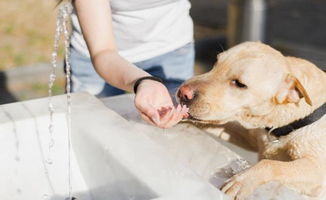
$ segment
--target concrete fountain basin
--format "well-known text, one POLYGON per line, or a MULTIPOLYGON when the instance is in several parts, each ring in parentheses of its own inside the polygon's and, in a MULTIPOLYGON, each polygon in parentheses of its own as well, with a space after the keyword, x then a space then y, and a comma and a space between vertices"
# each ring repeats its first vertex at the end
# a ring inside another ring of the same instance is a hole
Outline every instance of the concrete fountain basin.
MULTIPOLYGON (((160 129, 134 122, 130 122, 108 108, 96 98, 84 93, 72 95, 71 134, 73 151, 71 160, 73 196, 80 200, 125 199, 178 199, 182 198, 191 199, 222 199, 223 195, 202 177, 188 167, 196 164, 195 158, 184 158, 182 154, 188 153, 194 156, 200 154, 200 145, 195 147, 199 150, 177 151, 187 141, 181 141, 178 135, 184 133, 180 129, 173 135, 160 129), (171 150, 165 150, 169 146, 171 150), (171 153, 176 153, 172 157, 171 153)), ((50 137, 49 128, 48 98, 2 105, 0 110, 1 156, 1 165, 0 169, 1 185, 0 199, 49 199, 54 200, 67 198, 68 193, 68 155, 66 108, 66 96, 52 97, 55 110, 53 121, 54 125, 53 134, 54 144, 49 157, 48 153, 50 137), (50 157, 52 164, 45 162, 50 157)), ((228 152, 234 158, 238 157, 226 148, 216 145, 215 151, 228 152)), ((208 174, 208 166, 204 166, 202 162, 198 162, 198 171, 204 171, 208 174)), ((204 140, 200 135, 194 133, 197 139, 204 140)), ((210 163, 214 160, 207 160, 206 164, 210 163)), ((219 162, 220 165, 227 162, 219 162)))
MULTIPOLYGON (((72 172, 71 177, 72 195, 80 200, 145 200, 149 199, 172 200, 192 199, 196 200, 227 199, 218 189, 225 180, 231 176, 233 172, 242 168, 239 156, 205 132, 187 124, 182 124, 170 129, 161 129, 144 124, 140 119, 133 105, 132 95, 124 95, 99 100, 95 97, 85 93, 72 94, 71 121, 71 131, 72 151, 70 164, 72 172)), ((51 139, 49 132, 49 115, 47 98, 2 105, 0 111, 0 187, 0 199, 9 200, 25 200, 29 199, 38 200, 62 200, 68 197, 68 140, 66 95, 53 97, 52 101, 55 109, 53 117, 53 133, 54 145, 49 154, 49 143, 51 139), (45 162, 49 157, 53 163, 45 162)), ((285 199, 300 199, 298 195, 291 196, 285 199)), ((261 199, 261 196, 254 195, 251 199, 261 199)), ((283 199, 274 197, 276 192, 272 191, 274 199, 283 199)), ((266 194, 267 189, 263 189, 261 193, 266 194)))

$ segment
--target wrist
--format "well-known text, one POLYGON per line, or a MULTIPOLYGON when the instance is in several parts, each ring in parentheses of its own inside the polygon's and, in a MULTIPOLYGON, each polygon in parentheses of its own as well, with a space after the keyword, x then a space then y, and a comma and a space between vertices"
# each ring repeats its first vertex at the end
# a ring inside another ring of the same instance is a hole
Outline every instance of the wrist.
POLYGON ((160 83, 163 84, 163 82, 160 78, 152 76, 143 76, 145 77, 141 77, 135 80, 134 83, 133 90, 135 94, 136 94, 139 87, 142 82, 152 80, 150 81, 155 81, 160 83))

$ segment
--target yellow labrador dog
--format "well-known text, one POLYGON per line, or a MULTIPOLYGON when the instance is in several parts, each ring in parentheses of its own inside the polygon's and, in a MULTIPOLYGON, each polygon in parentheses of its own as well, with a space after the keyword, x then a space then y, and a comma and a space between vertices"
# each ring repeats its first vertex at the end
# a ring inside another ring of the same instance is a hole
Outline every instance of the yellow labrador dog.
POLYGON ((320 195, 325 191, 326 159, 326 74, 312 63, 302 59, 284 56, 278 51, 267 45, 257 42, 245 42, 230 49, 218 55, 218 61, 210 72, 192 78, 184 83, 177 92, 178 100, 189 107, 189 118, 201 123, 214 124, 221 124, 232 121, 237 121, 245 127, 252 130, 247 133, 250 140, 257 143, 261 160, 255 165, 241 173, 234 176, 222 186, 222 190, 234 199, 243 199, 250 194, 260 185, 272 181, 277 181, 304 194, 321 199, 320 195))

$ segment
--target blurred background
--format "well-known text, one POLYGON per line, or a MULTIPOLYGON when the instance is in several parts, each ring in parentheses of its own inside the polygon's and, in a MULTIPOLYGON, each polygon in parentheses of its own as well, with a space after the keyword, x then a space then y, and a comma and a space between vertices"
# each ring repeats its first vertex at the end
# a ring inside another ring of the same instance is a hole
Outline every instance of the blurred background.
MULTIPOLYGON (((204 0, 191 0, 192 6, 191 12, 195 25, 196 65, 196 74, 202 73, 209 70, 215 61, 216 54, 239 42, 250 39, 260 39, 279 50, 285 55, 290 55, 305 58, 311 61, 321 68, 326 69, 326 1, 321 0, 204 0)), ((48 93, 48 77, 51 69, 50 60, 53 44, 55 26, 56 6, 54 0, 0 0, 0 104, 42 97, 46 97, 48 93)), ((64 93, 64 76, 61 64, 57 71, 58 76, 53 89, 54 95, 64 93)), ((62 63, 63 51, 61 47, 59 56, 62 63)))

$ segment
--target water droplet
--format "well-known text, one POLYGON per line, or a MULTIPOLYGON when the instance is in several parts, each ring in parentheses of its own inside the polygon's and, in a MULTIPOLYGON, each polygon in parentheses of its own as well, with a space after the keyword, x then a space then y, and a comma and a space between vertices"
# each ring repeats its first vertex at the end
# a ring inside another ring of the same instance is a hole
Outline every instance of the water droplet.
POLYGON ((231 165, 231 169, 233 174, 237 174, 241 172, 250 167, 249 163, 245 160, 241 158, 239 159, 238 159, 231 165))
POLYGON ((22 192, 23 191, 19 188, 18 187, 16 191, 17 193, 18 194, 20 195, 22 192))
POLYGON ((49 195, 48 194, 44 194, 43 197, 44 200, 48 200, 49 199, 49 195))
POLYGON ((53 148, 55 143, 54 139, 52 137, 49 143, 49 148, 53 148))
POLYGON ((52 165, 53 163, 52 159, 51 158, 47 158, 46 162, 48 165, 52 165))
POLYGON ((20 157, 17 155, 16 154, 15 159, 16 161, 20 161, 20 157))

